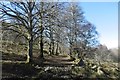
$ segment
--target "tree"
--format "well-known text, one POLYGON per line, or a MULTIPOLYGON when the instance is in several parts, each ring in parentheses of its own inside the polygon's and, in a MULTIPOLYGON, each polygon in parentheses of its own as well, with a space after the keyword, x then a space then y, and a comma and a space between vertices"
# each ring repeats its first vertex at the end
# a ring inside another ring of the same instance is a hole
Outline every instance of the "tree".
POLYGON ((33 56, 32 50, 33 46, 33 42, 35 37, 35 29, 37 21, 36 19, 38 11, 37 13, 37 11, 35 5, 36 7, 36 2, 25 1, 23 2, 16 2, 0 3, 1 8, 0 6, 0 12, 1 16, 0 20, 2 21, 2 26, 3 30, 11 30, 17 33, 19 34, 17 35, 21 35, 25 37, 28 41, 29 50, 28 54, 27 58, 28 56, 27 60, 28 62, 32 62, 33 56))
POLYGON ((76 3, 72 3, 68 5, 67 6, 65 14, 64 12, 64 17, 63 22, 64 20, 63 26, 66 27, 66 38, 68 42, 67 44, 69 45, 70 56, 72 57, 76 57, 77 54, 78 56, 78 58, 83 58, 86 54, 91 53, 94 51, 95 50, 93 50, 96 45, 98 44, 98 39, 97 41, 98 35, 98 34, 96 30, 96 27, 85 19, 83 13, 83 12, 80 6, 79 7, 76 3), (75 49, 79 49, 78 51, 75 49))
POLYGON ((58 55, 58 53, 64 52, 64 50, 69 48, 71 59, 75 54, 73 53, 73 49, 76 48, 80 48, 81 52, 76 54, 79 56, 77 57, 82 56, 83 53, 86 53, 92 49, 90 48, 95 46, 95 45, 97 33, 95 26, 93 25, 84 18, 82 8, 75 3, 68 3, 66 4, 54 2, 40 2, 34 1, 32 2, 28 1, 24 1, 22 2, 16 2, 0 3, 0 15, 1 13, 0 19, 2 23, 2 26, 3 30, 10 30, 16 33, 16 35, 18 35, 24 37, 28 42, 29 50, 28 57, 28 61, 32 62, 33 58, 33 49, 34 44, 35 42, 35 46, 38 42, 39 44, 40 53, 39 58, 42 59, 44 58, 44 47, 45 43, 49 43, 49 50, 50 54, 55 54, 55 49, 56 51, 56 55, 58 55))
POLYGON ((28 41, 29 45, 29 49, 28 60, 29 58, 31 63, 33 55, 32 50, 33 46, 33 42, 37 40, 35 39, 39 39, 40 55, 40 56, 38 57, 43 58, 43 53, 44 45, 43 40, 46 35, 45 35, 48 29, 49 29, 51 37, 50 35, 51 40, 52 39, 51 41, 53 45, 53 52, 54 50, 54 41, 52 36, 54 36, 54 32, 52 27, 58 26, 57 25, 54 21, 58 19, 57 17, 57 19, 55 18, 58 12, 57 13, 58 9, 58 3, 54 3, 40 2, 34 1, 32 2, 28 1, 24 1, 22 2, 8 2, 8 4, 1 3, 1 15, 2 13, 1 19, 3 26, 2 24, 4 30, 11 30, 15 32, 19 35, 24 36, 28 41))
POLYGON ((86 23, 82 25, 79 32, 80 32, 79 35, 79 40, 81 40, 77 43, 81 44, 78 46, 80 47, 81 55, 90 55, 90 54, 95 52, 96 51, 96 47, 99 43, 97 39, 98 39, 98 32, 96 31, 96 27, 89 22, 86 22, 86 23))
POLYGON ((64 24, 67 29, 66 30, 67 36, 66 37, 68 41, 70 48, 69 47, 70 51, 70 55, 72 58, 72 54, 73 44, 75 44, 74 47, 77 47, 77 43, 79 32, 78 34, 79 30, 80 25, 81 27, 81 22, 84 21, 83 13, 80 7, 81 6, 76 5, 78 4, 72 3, 71 4, 70 3, 66 9, 66 11, 64 17, 64 21, 65 23, 64 24))
POLYGON ((55 3, 44 3, 44 10, 42 10, 47 12, 44 12, 44 20, 41 21, 44 21, 44 29, 43 33, 45 37, 43 38, 48 38, 49 40, 48 44, 49 42, 49 51, 50 55, 53 55, 55 51, 55 41, 56 43, 55 37, 57 33, 56 31, 60 26, 60 18, 59 14, 61 13, 59 13, 61 9, 60 6, 61 8, 61 3, 53 2, 55 3), (45 8, 46 5, 47 5, 49 6, 45 8))
POLYGON ((97 49, 95 53, 95 57, 94 57, 97 62, 98 60, 99 64, 101 62, 108 61, 112 59, 110 56, 111 56, 111 54, 110 49, 109 51, 106 45, 98 45, 97 49))

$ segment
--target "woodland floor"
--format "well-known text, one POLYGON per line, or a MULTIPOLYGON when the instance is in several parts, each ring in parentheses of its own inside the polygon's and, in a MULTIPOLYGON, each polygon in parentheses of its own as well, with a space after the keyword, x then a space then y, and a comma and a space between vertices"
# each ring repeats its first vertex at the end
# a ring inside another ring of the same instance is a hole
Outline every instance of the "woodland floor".
MULTIPOLYGON (((44 58, 43 63, 42 65, 40 60, 35 58, 35 62, 37 63, 31 64, 25 63, 26 57, 25 57, 18 55, 11 55, 7 53, 4 53, 2 56, 2 80, 4 80, 8 79, 13 80, 12 78, 20 78, 24 80, 82 80, 80 79, 84 80, 88 80, 88 76, 89 78, 89 80, 97 80, 101 79, 101 76, 95 74, 94 76, 92 72, 91 74, 92 69, 91 71, 88 69, 84 69, 84 67, 80 67, 76 65, 74 61, 71 61, 69 56, 60 55, 58 56, 45 56, 45 60, 44 58)), ((107 80, 117 80, 118 78, 112 78, 108 77, 112 75, 109 75, 106 77, 106 75, 101 75, 105 77, 106 78, 102 78, 102 80, 106 79, 107 78, 107 80)), ((120 75, 116 73, 115 73, 115 75, 120 75)))

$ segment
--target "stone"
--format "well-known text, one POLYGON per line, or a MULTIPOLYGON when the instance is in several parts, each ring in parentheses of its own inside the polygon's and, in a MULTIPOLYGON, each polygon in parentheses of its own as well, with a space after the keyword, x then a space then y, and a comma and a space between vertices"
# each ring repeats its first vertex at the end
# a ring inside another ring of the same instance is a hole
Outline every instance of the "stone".
POLYGON ((79 66, 84 66, 85 64, 82 58, 78 63, 79 66))

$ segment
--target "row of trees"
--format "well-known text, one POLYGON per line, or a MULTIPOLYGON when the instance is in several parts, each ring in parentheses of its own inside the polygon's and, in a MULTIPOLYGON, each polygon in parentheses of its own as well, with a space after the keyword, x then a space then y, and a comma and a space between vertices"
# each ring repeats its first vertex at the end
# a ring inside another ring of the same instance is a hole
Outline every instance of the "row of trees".
MULTIPOLYGON (((32 62, 33 58, 33 45, 38 45, 40 51, 38 52, 40 53, 39 56, 40 59, 44 58, 43 54, 45 47, 46 44, 48 48, 49 49, 47 49, 50 55, 56 54, 57 55, 64 52, 67 53, 64 49, 69 49, 69 55, 73 58, 74 48, 78 48, 80 49, 80 53, 77 53, 81 55, 82 55, 94 50, 93 50, 95 46, 98 42, 97 41, 98 34, 96 30, 96 27, 86 20, 83 14, 83 12, 80 6, 76 3, 48 2, 41 2, 35 1, 35 0, 31 2, 28 0, 25 1, 19 2, 1 2, 0 5, 0 20, 2 23, 2 28, 4 35, 7 33, 14 33, 13 37, 17 39, 18 37, 28 43, 28 61, 31 62, 32 62)), ((4 38, 6 37, 4 36, 3 36, 4 38)))

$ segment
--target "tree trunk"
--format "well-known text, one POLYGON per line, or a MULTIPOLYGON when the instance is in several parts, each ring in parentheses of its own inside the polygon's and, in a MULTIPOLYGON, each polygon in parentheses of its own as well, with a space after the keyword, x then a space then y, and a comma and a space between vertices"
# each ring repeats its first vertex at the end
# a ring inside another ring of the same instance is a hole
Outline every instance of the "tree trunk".
POLYGON ((49 51, 50 56, 51 54, 51 44, 50 42, 49 51))
POLYGON ((70 57, 72 55, 72 51, 70 47, 70 57))
POLYGON ((56 53, 56 55, 59 55, 58 50, 59 45, 57 41, 56 53))
POLYGON ((70 56, 72 59, 72 45, 70 43, 70 56))
POLYGON ((39 58, 42 59, 44 58, 43 53, 43 38, 41 34, 40 45, 40 54, 39 58))
POLYGON ((45 3, 41 2, 41 7, 40 20, 40 30, 41 28, 40 35, 41 35, 40 38, 40 53, 39 57, 40 59, 44 59, 43 52, 43 33, 44 29, 43 24, 43 8, 44 4, 45 3))
POLYGON ((65 52, 64 51, 64 50, 61 49, 61 47, 59 47, 59 52, 60 54, 65 52))
POLYGON ((52 40, 52 55, 54 55, 54 40, 52 40))
POLYGON ((29 44, 28 48, 29 46, 29 51, 27 57, 27 62, 29 63, 33 62, 33 39, 32 37, 30 41, 29 39, 29 44))

